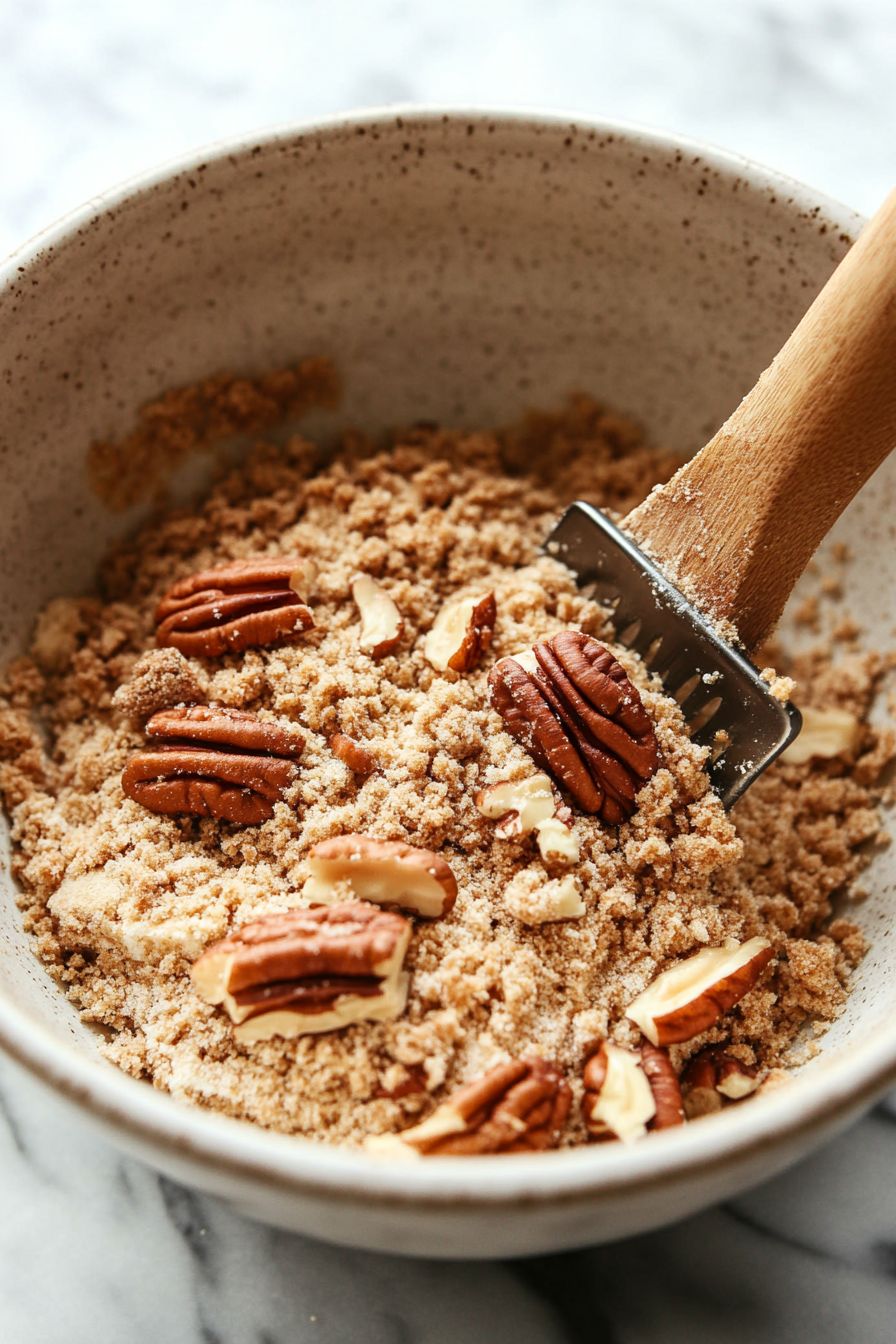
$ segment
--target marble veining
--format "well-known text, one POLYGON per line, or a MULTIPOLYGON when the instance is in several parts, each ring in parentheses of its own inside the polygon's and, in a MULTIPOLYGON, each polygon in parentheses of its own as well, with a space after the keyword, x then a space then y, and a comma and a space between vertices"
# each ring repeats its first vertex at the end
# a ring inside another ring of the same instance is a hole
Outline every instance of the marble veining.
POLYGON ((4 0, 0 5, 0 255, 84 199, 143 168, 213 139, 284 120, 397 101, 524 103, 628 118, 715 142, 781 169, 864 212, 873 210, 896 178, 896 142, 892 136, 896 16, 891 0, 644 0, 322 0, 205 0, 154 0, 150 6, 112 0, 4 0))
MULTIPOLYGON (((366 104, 412 100, 539 104, 625 117, 707 139, 768 162, 869 213, 896 180, 896 7, 882 0, 648 0, 341 0, 222 0, 157 0, 143 7, 106 0, 0 0, 0 253, 4 254, 61 213, 121 178, 205 141, 268 123, 366 104)), ((27 1344, 195 1344, 648 1344, 841 1344, 890 1344, 896 1331, 896 1093, 847 1134, 797 1168, 735 1201, 662 1231, 619 1244, 510 1264, 427 1263, 333 1248, 251 1222, 119 1155, 78 1116, 8 1062, 0 1060, 0 1338, 27 1344)))
POLYGON ((796 1169, 733 1202, 656 1233, 614 1245, 505 1264, 419 1262, 335 1248, 255 1223, 119 1155, 80 1118, 5 1060, 0 1065, 0 1147, 4 1216, 0 1224, 0 1337, 31 1344, 124 1344, 161 1341, 183 1344, 566 1344, 787 1344, 802 1343, 891 1344, 896 1303, 896 1210, 891 1173, 896 1165, 896 1094, 848 1134, 796 1169))

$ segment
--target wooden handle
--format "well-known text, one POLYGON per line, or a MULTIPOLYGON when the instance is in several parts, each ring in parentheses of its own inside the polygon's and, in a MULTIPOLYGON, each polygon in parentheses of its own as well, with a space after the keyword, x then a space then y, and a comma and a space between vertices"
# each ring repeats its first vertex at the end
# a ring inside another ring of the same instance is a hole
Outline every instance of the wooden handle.
POLYGON ((769 368, 708 445, 628 517, 624 526, 692 600, 716 621, 732 621, 747 649, 755 649, 773 629, 794 586, 817 547, 852 498, 896 444, 896 190, 869 223, 769 368))

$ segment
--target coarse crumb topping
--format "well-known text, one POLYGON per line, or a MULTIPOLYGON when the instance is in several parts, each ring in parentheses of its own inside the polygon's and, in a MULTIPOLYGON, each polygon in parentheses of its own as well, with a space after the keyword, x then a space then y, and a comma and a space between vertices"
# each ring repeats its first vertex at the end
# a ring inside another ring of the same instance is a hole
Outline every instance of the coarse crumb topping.
MULTIPOLYGON (((0 788, 13 820, 22 911, 40 955, 88 1019, 112 1029, 102 1051, 122 1068, 180 1097, 281 1131, 352 1144, 425 1118, 449 1092, 511 1059, 542 1057, 563 1069, 576 1097, 561 1142, 586 1141, 580 1110, 584 1062, 602 1039, 633 1048, 641 1038, 624 1011, 660 971, 702 948, 763 936, 776 952, 758 984, 716 1026, 670 1051, 676 1069, 706 1046, 723 1042, 730 1057, 778 1076, 806 1020, 823 1026, 840 1012, 865 940, 855 924, 832 916, 831 896, 848 891, 867 860, 861 847, 881 834, 876 781, 894 751, 892 736, 862 723, 851 753, 769 770, 729 818, 707 785, 703 751, 690 742, 680 710, 630 651, 611 643, 607 614, 578 592, 571 572, 537 550, 563 505, 577 495, 624 514, 678 464, 644 443, 635 427, 580 396, 563 413, 537 416, 508 432, 460 434, 423 426, 399 435, 385 452, 353 433, 329 464, 301 437, 280 448, 261 443, 194 509, 164 514, 111 554, 101 572, 101 596, 53 601, 39 619, 30 654, 7 669, 0 723, 0 788), (199 954, 249 920, 301 905, 311 846, 349 832, 430 849, 447 861, 458 882, 457 902, 443 919, 415 921, 404 968, 411 973, 407 1009, 396 1021, 355 1023, 337 1032, 237 1044, 226 1015, 199 997, 188 972, 199 954), (542 857, 535 831, 506 835, 474 805, 477 794, 498 782, 527 780, 537 769, 488 701, 487 675, 496 661, 570 628, 601 637, 624 667, 656 728, 662 765, 639 793, 637 812, 617 828, 575 811, 578 861, 563 868, 542 857), (260 826, 150 813, 121 791, 121 769, 144 744, 143 722, 161 709, 199 700, 299 728, 306 741, 295 781, 260 826), (202 659, 155 647, 154 612, 162 594, 180 578, 236 559, 282 555, 312 559, 318 568, 309 600, 315 624, 291 643, 202 659), (436 670, 425 654, 426 637, 448 599, 494 592, 496 615, 491 643, 471 671, 436 670), (375 579, 399 610, 404 625, 395 650, 375 659, 361 648, 353 581, 360 572, 375 579), (329 742, 338 733, 364 748, 376 767, 357 774, 329 742)), ((808 657, 792 667, 801 703, 844 708, 863 720, 880 668, 873 655, 851 654, 832 672, 829 658, 808 657)))

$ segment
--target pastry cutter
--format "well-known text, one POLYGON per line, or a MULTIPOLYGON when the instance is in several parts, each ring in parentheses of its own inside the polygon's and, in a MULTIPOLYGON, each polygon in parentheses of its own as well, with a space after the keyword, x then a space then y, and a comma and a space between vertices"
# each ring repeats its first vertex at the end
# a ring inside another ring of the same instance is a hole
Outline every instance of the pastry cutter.
POLYGON ((750 658, 775 627, 793 587, 831 526, 896 444, 896 190, 863 231, 770 366, 711 441, 618 526, 586 502, 572 504, 548 538, 544 549, 567 565, 601 604, 612 607, 617 640, 637 651, 680 705, 696 742, 709 746, 708 775, 725 805, 730 807, 801 731, 798 709, 777 699, 750 658))

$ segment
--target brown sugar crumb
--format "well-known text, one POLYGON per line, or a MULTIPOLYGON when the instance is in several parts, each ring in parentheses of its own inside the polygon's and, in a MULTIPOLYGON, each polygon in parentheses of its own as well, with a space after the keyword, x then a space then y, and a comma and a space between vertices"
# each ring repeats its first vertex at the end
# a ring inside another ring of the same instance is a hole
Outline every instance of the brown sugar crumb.
POLYGON ((789 701, 795 689, 796 683, 792 678, 778 675, 773 667, 768 667, 763 669, 760 675, 768 684, 770 694, 782 703, 789 701))
POLYGON ((152 650, 142 655, 134 665, 130 681, 119 687, 112 697, 112 705, 133 720, 146 720, 159 710, 183 704, 193 704, 203 700, 208 681, 201 669, 194 669, 186 658, 176 649, 168 647, 152 650))
MULTIPOLYGON (((586 1142, 579 1106, 583 1063, 604 1036, 633 1047, 638 1038, 624 1011, 657 973, 701 948, 763 935, 777 954, 752 991, 708 1033, 671 1051, 676 1066, 707 1044, 721 1043, 742 1062, 779 1078, 805 1023, 828 1023, 842 1010, 850 973, 865 951, 861 932, 832 903, 850 891, 867 860, 861 847, 881 834, 876 777, 896 752, 893 739, 866 724, 856 757, 773 768, 727 817, 702 770, 707 751, 690 743, 679 708, 627 649, 609 645, 638 689, 657 732, 662 764, 639 794, 637 812, 618 829, 577 812, 571 894, 559 891, 566 876, 542 862, 534 832, 503 838, 474 805, 479 790, 537 772, 489 703, 486 678, 495 661, 569 628, 608 638, 607 613, 579 592, 570 571, 538 549, 559 511, 576 494, 624 512, 678 464, 645 444, 635 427, 580 396, 566 410, 500 433, 460 433, 419 425, 379 453, 356 434, 330 466, 313 473, 318 451, 304 440, 258 446, 192 511, 170 513, 115 550, 102 570, 102 596, 52 603, 38 623, 32 654, 8 668, 0 711, 0 788, 12 816, 24 919, 40 956, 84 1014, 115 1033, 102 1049, 121 1067, 184 1099, 279 1130, 348 1144, 425 1119, 445 1097, 502 1062, 536 1056, 556 1062, 577 1094, 561 1143, 586 1142), (236 1045, 227 1016, 198 997, 188 971, 202 951, 253 918, 302 904, 311 846, 349 832, 431 849, 447 862, 459 884, 456 905, 441 919, 415 921, 405 965, 411 976, 407 1010, 396 1021, 359 1023, 336 1032, 236 1045), (154 815, 121 793, 120 771, 144 742, 140 721, 160 708, 196 700, 249 711, 270 722, 298 726, 306 742, 295 781, 262 825, 238 826, 208 818, 154 815), (282 646, 195 660, 154 647, 154 614, 160 595, 186 575, 246 557, 281 555, 315 560, 314 627, 282 646), (425 637, 446 601, 458 593, 494 592, 497 614, 491 646, 470 672, 437 671, 424 654, 425 637), (376 661, 360 648, 351 581, 359 571, 374 577, 394 600, 406 625, 400 648, 376 661), (339 734, 365 746, 378 768, 361 774, 331 748, 339 734), (566 917, 541 920, 546 893, 566 917)), ((865 719, 880 661, 853 653, 833 665, 829 649, 788 667, 806 704, 840 706, 865 719)), ((186 450, 235 411, 213 410, 215 393, 178 390, 141 420, 138 456, 186 450), (169 450, 160 425, 169 411, 189 426, 169 450)))
POLYGON ((795 612, 793 618, 796 624, 806 627, 817 632, 820 628, 819 600, 817 595, 809 595, 795 612))
POLYGON ((195 384, 175 388, 140 408, 136 429, 120 442, 98 441, 90 446, 87 465, 93 486, 100 499, 114 510, 124 510, 140 500, 188 454, 235 435, 256 434, 288 418, 296 418, 315 406, 332 408, 338 403, 340 383, 332 361, 319 357, 253 378, 221 373, 195 384))
POLYGON ((852 617, 847 616, 837 623, 832 630, 832 639, 839 642, 848 643, 857 640, 861 633, 861 627, 856 623, 852 617))
POLYGON ((550 487, 564 502, 580 499, 623 516, 642 503, 655 485, 666 483, 683 463, 683 457, 649 446, 636 423, 611 411, 581 393, 570 398, 567 407, 559 412, 531 411, 521 423, 499 432, 501 464, 505 471, 527 473, 538 483, 550 487))

